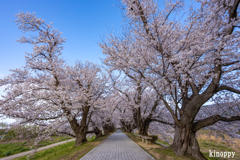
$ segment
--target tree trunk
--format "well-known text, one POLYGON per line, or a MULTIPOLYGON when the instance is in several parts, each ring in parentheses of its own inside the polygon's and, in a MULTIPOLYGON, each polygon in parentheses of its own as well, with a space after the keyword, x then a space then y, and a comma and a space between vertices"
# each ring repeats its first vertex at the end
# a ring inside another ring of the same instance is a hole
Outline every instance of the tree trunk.
POLYGON ((137 120, 134 121, 136 122, 139 133, 139 135, 148 136, 148 133, 149 125, 151 121, 151 120, 152 119, 148 118, 144 120, 141 119, 137 120))
POLYGON ((133 111, 133 118, 138 129, 139 135, 148 136, 148 135, 147 131, 148 132, 149 125, 151 121, 151 118, 147 118, 145 119, 141 117, 141 109, 139 108, 134 110, 133 111))
POLYGON ((85 126, 80 127, 80 131, 79 129, 75 134, 76 134, 76 141, 75 146, 79 146, 83 144, 83 143, 87 141, 86 137, 87 131, 87 127, 85 126))
POLYGON ((102 132, 97 126, 94 130, 96 135, 96 139, 103 136, 102 133, 102 132))
POLYGON ((192 123, 190 124, 183 126, 185 127, 180 127, 176 126, 175 131, 174 140, 172 145, 171 146, 171 147, 175 153, 179 156, 189 156, 193 157, 198 160, 206 160, 206 159, 202 153, 200 151, 199 145, 194 132, 192 130, 192 123))
POLYGON ((104 135, 108 135, 109 133, 108 127, 106 126, 104 126, 103 129, 104 135))
POLYGON ((105 123, 103 127, 103 129, 104 135, 110 134, 109 133, 114 131, 115 127, 110 123, 105 123))
POLYGON ((81 134, 77 134, 79 135, 76 135, 76 141, 75 146, 79 146, 85 142, 86 140, 86 135, 81 134))
POLYGON ((70 121, 69 120, 72 129, 74 132, 76 136, 76 141, 75 146, 78 146, 82 144, 86 141, 87 141, 86 136, 87 132, 87 128, 88 128, 86 124, 86 119, 89 107, 85 108, 86 110, 84 110, 84 113, 82 117, 82 122, 81 120, 80 126, 78 123, 76 119, 75 118, 70 121), (85 111, 87 110, 87 112, 85 111))
POLYGON ((76 137, 76 141, 75 146, 78 146, 82 144, 87 141, 86 137, 88 125, 87 127, 87 118, 90 106, 89 106, 87 102, 86 105, 83 110, 82 119, 79 126, 79 124, 78 124, 76 119, 75 118, 71 121, 70 122, 72 128, 75 133, 76 137))
POLYGON ((122 126, 121 129, 121 131, 126 132, 126 130, 124 126, 122 126))
POLYGON ((138 127, 139 133, 139 135, 148 136, 148 133, 149 123, 141 123, 143 124, 138 127))
POLYGON ((132 125, 131 124, 131 123, 124 122, 122 119, 121 121, 120 121, 123 127, 122 126, 123 131, 128 132, 126 133, 131 133, 133 129, 132 125))
POLYGON ((132 129, 130 125, 128 125, 125 127, 125 131, 128 133, 131 133, 132 131, 132 129))

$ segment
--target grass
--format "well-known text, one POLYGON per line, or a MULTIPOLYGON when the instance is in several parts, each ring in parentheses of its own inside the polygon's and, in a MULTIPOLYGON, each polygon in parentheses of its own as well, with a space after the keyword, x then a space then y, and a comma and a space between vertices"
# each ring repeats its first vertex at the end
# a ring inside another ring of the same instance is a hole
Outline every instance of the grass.
POLYGON ((52 140, 45 140, 41 142, 40 143, 40 147, 49 145, 55 143, 67 140, 72 138, 71 136, 71 138, 68 136, 55 136, 50 138, 52 138, 52 140))
POLYGON ((197 138, 200 144, 203 143, 203 144, 206 143, 213 143, 218 145, 219 146, 224 146, 235 151, 239 151, 240 149, 240 139, 236 138, 232 138, 224 134, 220 133, 217 133, 220 135, 217 137, 215 137, 215 133, 208 130, 199 130, 201 131, 197 133, 197 138))
MULTIPOLYGON (((30 150, 30 147, 34 142, 33 138, 32 140, 28 141, 26 141, 28 140, 15 142, 13 141, 9 143, 3 142, 5 141, 0 142, 0 157, 4 157, 19 153, 30 150)), ((70 139, 70 137, 66 136, 54 136, 50 138, 52 139, 50 140, 45 140, 40 143, 39 147, 47 146, 48 145, 59 142, 64 141, 70 139)))
POLYGON ((90 142, 96 139, 96 138, 97 137, 95 135, 86 139, 90 142))
MULTIPOLYGON (((95 147, 102 141, 109 136, 107 135, 108 136, 104 136, 97 139, 96 140, 94 135, 93 137, 88 139, 88 142, 86 142, 82 145, 77 147, 73 146, 75 145, 75 141, 68 142, 61 145, 56 146, 49 149, 44 150, 36 153, 34 157, 34 160, 76 160, 74 159, 78 160, 95 147)), ((15 159, 13 160, 26 160, 27 156, 23 156, 15 159)))
POLYGON ((170 145, 166 142, 158 139, 157 142, 159 142, 168 146, 170 145))
POLYGON ((10 156, 11 155, 22 152, 27 151, 29 150, 28 146, 25 145, 25 143, 7 143, 5 144, 0 144, 0 157, 10 156))
POLYGON ((215 158, 209 157, 209 150, 213 151, 214 150, 215 150, 219 152, 235 152, 235 157, 230 159, 240 159, 240 140, 236 138, 232 138, 224 134, 220 133, 218 133, 219 135, 219 137, 215 137, 214 135, 215 133, 208 130, 199 130, 201 131, 197 133, 197 137, 199 144, 201 152, 209 159, 212 160, 219 160, 222 158, 215 158))
POLYGON ((154 148, 156 149, 150 149, 150 153, 151 152, 155 153, 153 154, 156 159, 163 159, 168 160, 166 159, 177 160, 194 160, 194 158, 188 157, 180 157, 175 154, 172 149, 168 148, 170 149, 158 148, 154 148))
MULTIPOLYGON (((231 138, 226 135, 222 134, 222 136, 220 133, 220 137, 215 137, 213 136, 211 131, 207 130, 199 130, 201 131, 197 133, 197 138, 199 143, 200 149, 203 154, 207 159, 212 160, 221 160, 225 158, 221 158, 209 157, 209 150, 213 151, 214 150, 219 152, 223 151, 224 152, 235 152, 235 157, 230 159, 240 160, 240 148, 239 150, 240 141, 239 139, 231 138), (232 142, 231 141, 225 141, 228 140, 232 140, 232 142), (234 142, 234 146, 233 143, 231 143, 234 142)), ((156 159, 173 160, 195 160, 191 157, 180 157, 175 154, 171 148, 165 148, 161 146, 156 147, 156 144, 150 145, 142 145, 144 144, 140 141, 142 140, 137 139, 135 135, 126 133, 129 137, 130 138, 138 144, 156 159)), ((168 145, 167 143, 162 140, 156 140, 159 142, 168 145)))

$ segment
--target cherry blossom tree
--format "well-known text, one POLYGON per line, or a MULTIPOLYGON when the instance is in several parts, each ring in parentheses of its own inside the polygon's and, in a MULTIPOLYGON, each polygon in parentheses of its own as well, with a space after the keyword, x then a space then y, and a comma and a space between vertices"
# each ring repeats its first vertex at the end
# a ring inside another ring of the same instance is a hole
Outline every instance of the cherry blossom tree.
POLYGON ((97 139, 98 138, 100 137, 103 136, 102 125, 101 121, 103 120, 96 114, 98 112, 94 112, 89 124, 89 128, 87 132, 88 133, 95 133, 97 139))
POLYGON ((198 143, 195 134, 200 129, 214 124, 220 121, 227 122, 231 122, 240 120, 240 114, 230 116, 226 116, 216 113, 215 115, 207 116, 202 119, 196 119, 196 116, 202 106, 216 97, 221 99, 230 95, 238 100, 240 92, 239 88, 240 84, 239 73, 240 65, 239 56, 239 25, 239 0, 197 0, 201 7, 194 9, 190 8, 188 17, 185 22, 177 21, 172 18, 176 13, 180 13, 184 7, 183 1, 165 1, 165 7, 161 10, 156 1, 150 0, 122 0, 125 8, 129 32, 127 32, 121 37, 110 35, 106 41, 100 45, 107 57, 104 62, 109 64, 121 71, 124 66, 127 75, 129 71, 141 75, 145 82, 149 84, 155 91, 173 118, 175 127, 175 133, 173 143, 171 147, 178 156, 190 155, 196 159, 206 159, 200 151, 198 143))
POLYGON ((0 114, 6 115, 10 117, 19 119, 19 123, 32 123, 43 126, 50 131, 55 131, 68 122, 70 125, 76 137, 76 146, 81 145, 86 139, 87 128, 92 115, 99 101, 108 90, 108 80, 107 76, 103 74, 100 67, 89 62, 83 64, 78 62, 73 66, 67 66, 65 62, 60 58, 63 44, 65 41, 57 30, 52 28, 52 22, 50 25, 46 24, 44 20, 36 17, 34 13, 25 13, 21 12, 15 16, 19 19, 15 20, 22 32, 32 31, 38 34, 28 37, 21 37, 18 41, 21 43, 28 43, 34 46, 33 49, 33 53, 27 53, 26 58, 26 65, 25 67, 13 70, 11 74, 0 80, 0 86, 7 86, 6 93, 0 101, 0 114))
POLYGON ((121 124, 121 129, 126 132, 131 133, 136 127, 137 129, 137 127, 134 121, 133 117, 133 113, 131 109, 130 110, 126 104, 124 105, 125 104, 121 104, 116 107, 119 115, 119 117, 118 117, 121 124))
POLYGON ((104 103, 101 111, 97 112, 98 116, 101 117, 101 121, 104 134, 106 135, 115 130, 117 123, 118 118, 114 116, 116 116, 115 112, 115 108, 118 103, 118 99, 116 97, 115 93, 112 91, 104 101, 104 103))
MULTIPOLYGON (((88 131, 88 133, 95 133, 96 135, 96 137, 98 137, 102 136, 102 132, 105 134, 103 135, 107 135, 115 130, 116 122, 115 123, 116 118, 113 116, 115 103, 116 101, 115 96, 111 95, 113 93, 109 92, 108 95, 105 95, 101 102, 98 103, 98 106, 93 114, 92 119, 91 117, 90 125, 92 126, 93 130, 94 131, 88 131)), ((115 116, 117 116, 116 114, 115 116)))
MULTIPOLYGON (((130 127, 133 120, 138 129, 140 135, 144 135, 144 136, 148 135, 148 129, 151 122, 155 121, 163 123, 170 125, 174 125, 167 117, 164 121, 160 114, 164 115, 159 108, 161 108, 160 100, 154 90, 149 88, 149 87, 144 80, 143 75, 139 74, 140 73, 133 72, 123 64, 118 64, 119 60, 119 57, 125 61, 129 57, 122 57, 118 56, 122 53, 118 53, 117 56, 112 54, 109 58, 105 60, 105 64, 109 67, 110 71, 110 75, 113 83, 113 88, 117 91, 120 98, 119 101, 123 101, 121 105, 126 106, 121 109, 117 106, 120 111, 125 120, 128 115, 123 113, 127 110, 131 110, 132 116, 132 120, 130 119, 125 122, 123 120, 121 123, 126 125, 130 125, 130 127), (124 79, 121 74, 116 77, 111 72, 117 69, 124 73, 125 77, 124 79), (128 123, 130 122, 130 124, 125 124, 128 123)), ((105 43, 102 45, 107 46, 107 44, 105 43)), ((120 50, 117 51, 121 52, 120 50)))

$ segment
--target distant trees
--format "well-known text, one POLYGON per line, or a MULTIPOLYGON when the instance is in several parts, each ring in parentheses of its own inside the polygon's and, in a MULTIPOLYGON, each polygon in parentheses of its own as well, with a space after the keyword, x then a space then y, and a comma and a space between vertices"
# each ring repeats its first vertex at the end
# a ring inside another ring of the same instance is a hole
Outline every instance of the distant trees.
MULTIPOLYGON (((220 121, 227 122, 231 122, 240 120, 240 115, 239 111, 235 116, 226 116, 218 114, 206 116, 202 119, 195 119, 200 109, 204 104, 216 98, 225 100, 232 99, 239 101, 240 89, 240 81, 239 77, 240 63, 239 59, 240 55, 239 50, 239 18, 239 0, 232 0, 228 1, 222 0, 217 1, 211 0, 197 0, 201 5, 197 10, 190 9, 188 19, 184 22, 179 22, 170 17, 182 10, 184 5, 183 1, 165 1, 165 8, 160 9, 156 1, 150 0, 123 0, 125 12, 127 19, 127 31, 121 36, 110 35, 107 40, 100 44, 104 54, 106 55, 105 64, 110 65, 116 70, 123 71, 127 75, 137 75, 142 79, 141 83, 151 88, 155 91, 157 99, 162 102, 174 121, 175 133, 172 148, 176 154, 180 156, 189 155, 197 159, 207 159, 201 154, 195 134, 199 129, 212 125, 220 121)), ((137 103, 133 104, 136 108, 137 103)))
POLYGON ((122 106, 120 105, 117 106, 117 109, 119 113, 118 112, 119 116, 119 118, 118 116, 120 122, 121 128, 124 131, 130 133, 136 128, 137 128, 137 127, 133 118, 133 113, 131 109, 129 109, 127 105, 125 106, 124 107, 124 103, 122 106))
MULTIPOLYGON (((160 100, 155 92, 144 80, 145 70, 142 69, 142 74, 137 73, 131 70, 133 68, 128 68, 128 60, 130 56, 122 57, 121 52, 122 54, 121 46, 115 46, 117 51, 113 54, 110 53, 110 56, 105 59, 105 64, 109 69, 109 73, 113 84, 113 88, 118 92, 119 102, 116 108, 120 111, 122 118, 120 118, 120 121, 126 130, 131 130, 136 127, 138 128, 139 134, 144 136, 148 135, 148 130, 150 123, 154 121, 166 124, 173 125, 170 118, 169 120, 168 116, 167 110, 162 110, 160 100), (115 70, 125 73, 122 75, 118 75, 118 77, 112 75, 115 70), (130 124, 134 122, 134 125, 130 124)), ((104 42, 101 47, 105 47, 108 45, 104 42)), ((112 48, 110 45, 107 49, 112 48)))
POLYGON ((71 105, 72 109, 73 109, 71 114, 69 111, 69 115, 73 115, 72 114, 76 106, 75 114, 74 119, 69 121, 72 128, 75 133, 77 141, 76 143, 78 144, 78 139, 80 140, 79 144, 81 144, 85 141, 88 125, 91 119, 91 117, 93 113, 99 105, 97 104, 101 101, 99 101, 106 93, 108 89, 107 83, 108 81, 107 77, 103 74, 101 74, 101 69, 96 66, 90 63, 86 65, 81 65, 77 64, 74 68, 68 70, 68 71, 70 78, 74 83, 70 83, 73 92, 75 99, 71 105), (79 126, 78 119, 80 120, 80 124, 79 126))

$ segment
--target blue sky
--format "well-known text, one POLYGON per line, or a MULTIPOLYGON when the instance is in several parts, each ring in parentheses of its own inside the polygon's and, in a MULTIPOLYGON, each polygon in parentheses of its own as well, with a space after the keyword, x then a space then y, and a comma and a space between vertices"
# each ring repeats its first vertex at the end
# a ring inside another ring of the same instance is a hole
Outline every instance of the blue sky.
POLYGON ((24 59, 25 52, 32 52, 32 46, 25 44, 20 44, 15 40, 25 34, 19 30, 14 21, 16 18, 13 16, 20 11, 25 12, 36 12, 36 16, 44 19, 48 23, 53 22, 53 27, 57 29, 61 32, 63 32, 62 37, 66 38, 66 42, 64 45, 63 57, 69 64, 73 64, 77 60, 84 61, 88 60, 95 63, 101 63, 99 57, 103 57, 101 50, 97 44, 100 40, 100 37, 110 32, 117 32, 121 31, 122 18, 121 11, 115 5, 119 4, 118 0, 96 0, 94 1, 82 0, 13 0, 0 0, 0 23, 1 21, 0 30, 1 39, 0 37, 0 77, 9 73, 9 69, 14 69, 25 65, 25 57, 24 59))

